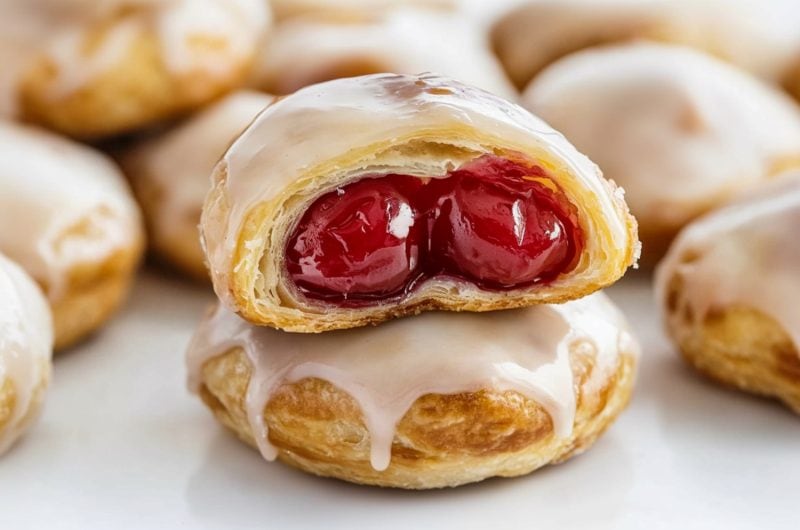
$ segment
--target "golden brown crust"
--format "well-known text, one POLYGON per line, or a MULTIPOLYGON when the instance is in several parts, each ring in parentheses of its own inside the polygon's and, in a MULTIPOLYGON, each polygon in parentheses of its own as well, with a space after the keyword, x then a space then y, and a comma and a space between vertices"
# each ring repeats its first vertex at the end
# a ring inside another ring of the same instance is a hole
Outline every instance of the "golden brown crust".
POLYGON ((667 327, 670 333, 677 341, 684 359, 701 373, 720 383, 751 393, 778 399, 800 415, 800 354, 786 332, 772 317, 749 307, 732 306, 712 311, 700 323, 691 311, 691 305, 680 303, 683 293, 683 283, 680 276, 675 276, 668 282, 665 295, 667 327))
POLYGON ((112 316, 125 299, 135 276, 135 271, 140 261, 143 251, 144 241, 140 238, 132 241, 128 247, 119 250, 107 258, 99 262, 79 264, 71 269, 65 293, 55 301, 51 301, 55 332, 55 350, 62 350, 73 345, 94 331, 112 316))
MULTIPOLYGON (((96 76, 92 81, 63 97, 52 97, 58 73, 56 64, 46 58, 39 59, 21 80, 20 97, 23 117, 72 136, 84 138, 99 138, 131 131, 153 123, 173 118, 199 107, 241 84, 248 73, 250 63, 241 64, 232 75, 225 77, 212 77, 201 72, 190 72, 178 75, 170 71, 164 60, 162 51, 156 36, 150 32, 142 31, 135 37, 123 56, 108 70, 96 76)), ((87 53, 94 47, 102 45, 115 21, 86 34, 87 53)), ((196 37, 193 41, 194 46, 212 50, 219 47, 221 43, 196 37)))
MULTIPOLYGON (((288 464, 310 473, 365 484, 412 489, 423 489, 455 486, 495 476, 519 476, 548 464, 561 462, 586 450, 602 434, 628 402, 633 387, 636 359, 632 354, 622 353, 617 370, 596 389, 584 384, 594 367, 593 354, 585 352, 572 355, 571 361, 576 380, 577 408, 573 434, 565 439, 555 438, 551 418, 541 405, 515 392, 497 392, 488 390, 450 395, 429 394, 418 399, 399 422, 393 444, 391 464, 386 471, 377 471, 370 465, 370 440, 358 404, 346 393, 321 379, 307 379, 281 386, 265 408, 264 417, 269 429, 270 441, 278 450, 278 458, 288 464)), ((255 445, 245 410, 245 395, 251 373, 251 365, 241 349, 235 348, 205 363, 202 373, 201 397, 220 421, 247 443, 255 445)))

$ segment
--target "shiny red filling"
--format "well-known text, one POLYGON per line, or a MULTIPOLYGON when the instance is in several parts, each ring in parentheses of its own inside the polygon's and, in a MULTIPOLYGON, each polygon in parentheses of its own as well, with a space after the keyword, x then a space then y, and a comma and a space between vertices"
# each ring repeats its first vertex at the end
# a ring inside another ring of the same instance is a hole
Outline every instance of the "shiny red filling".
POLYGON ((492 155, 485 155, 441 177, 427 179, 395 174, 368 177, 322 196, 309 207, 290 238, 286 250, 287 269, 297 288, 308 297, 349 305, 360 305, 406 293, 426 280, 435 277, 454 277, 471 282, 484 289, 507 290, 551 281, 574 266, 583 245, 575 208, 541 167, 492 155))

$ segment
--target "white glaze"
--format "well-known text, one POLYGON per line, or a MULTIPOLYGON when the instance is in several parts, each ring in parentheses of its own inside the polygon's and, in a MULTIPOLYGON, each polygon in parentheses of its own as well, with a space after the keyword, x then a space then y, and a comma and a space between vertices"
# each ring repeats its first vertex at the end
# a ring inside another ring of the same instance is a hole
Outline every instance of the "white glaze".
POLYGON ((48 383, 54 336, 52 320, 49 308, 41 292, 29 276, 17 265, 0 254, 0 337, 0 387, 10 380, 15 396, 14 406, 7 424, 0 432, 0 454, 6 451, 28 425, 28 417, 35 391, 41 385, 48 383))
POLYGON ((139 213, 121 173, 109 158, 90 148, 35 128, 0 121, 0 250, 13 259, 45 287, 49 298, 54 302, 62 295, 68 273, 76 264, 103 260, 114 252, 131 246, 141 236, 139 213), (65 236, 65 232, 83 220, 90 220, 92 228, 86 234, 65 236))
MULTIPOLYGON (((800 282, 797 275, 800 270, 800 242, 797 231, 800 226, 800 172, 787 175, 746 199, 735 202, 692 223, 683 230, 658 268, 656 275, 656 288, 659 301, 665 308, 668 283, 677 275, 683 283, 678 300, 691 308, 695 325, 700 325, 712 311, 734 307, 752 308, 772 318, 787 332, 800 352, 800 282), (683 262, 686 255, 697 257, 689 262, 683 262)), ((685 326, 677 332, 693 333, 692 327, 685 326)), ((675 314, 686 314, 678 308, 675 314)))
POLYGON ((58 73, 50 94, 55 98, 68 95, 117 64, 136 35, 146 31, 152 32, 160 43, 165 65, 176 75, 198 72, 213 76, 226 76, 248 61, 261 41, 271 18, 267 3, 262 0, 0 0, 0 35, 0 56, 14 56, 15 67, 0 71, 0 115, 11 116, 18 112, 16 91, 21 78, 37 57, 43 55, 54 61, 58 73), (108 28, 104 41, 93 52, 87 54, 84 45, 86 35, 125 8, 128 14, 108 28), (199 37, 220 44, 218 50, 196 45, 195 40, 199 37))
POLYGON ((155 206, 155 216, 150 221, 157 232, 167 238, 181 237, 185 232, 187 222, 195 226, 199 223, 199 214, 210 185, 210 175, 215 165, 233 141, 261 111, 273 100, 273 96, 249 91, 240 91, 230 95, 197 114, 175 128, 147 142, 132 152, 130 161, 141 170, 130 178, 148 180, 158 191, 159 201, 155 206))
POLYGON ((360 407, 370 436, 372 465, 377 471, 388 468, 396 426, 418 397, 428 394, 451 394, 481 390, 516 391, 543 405, 552 418, 555 434, 562 439, 572 433, 576 404, 576 390, 569 358, 577 348, 591 348, 595 364, 585 390, 596 390, 618 366, 620 354, 637 355, 638 349, 621 314, 604 294, 600 293, 566 304, 478 314, 437 312, 391 321, 378 326, 313 335, 287 333, 269 328, 252 326, 220 305, 200 324, 187 353, 190 389, 198 391, 202 381, 202 366, 209 360, 236 347, 243 348, 253 368, 245 403, 252 432, 265 459, 273 460, 278 452, 270 443, 264 417, 265 407, 279 386, 308 378, 321 378, 351 395, 360 407))
POLYGON ((485 33, 477 30, 470 20, 457 14, 408 9, 395 9, 381 15, 357 22, 344 23, 326 19, 300 18, 284 22, 273 31, 255 74, 255 82, 279 93, 290 93, 304 86, 332 78, 339 71, 355 64, 373 71, 363 71, 358 73, 391 72, 401 74, 437 73, 486 90, 509 99, 517 98, 516 92, 492 53, 485 33))
MULTIPOLYGON (((230 207, 224 218, 204 215, 201 228, 216 293, 227 306, 236 307, 229 286, 231 274, 240 263, 232 263, 244 219, 254 206, 275 200, 305 172, 357 150, 390 143, 395 144, 422 137, 427 141, 472 148, 484 153, 499 148, 546 154, 555 171, 570 175, 586 194, 596 201, 600 211, 606 212, 611 245, 621 252, 630 244, 626 225, 595 165, 579 152, 560 134, 522 108, 484 91, 436 75, 413 76, 380 74, 327 82, 310 86, 276 102, 258 116, 248 129, 236 140, 215 169, 215 179, 227 174, 224 185, 225 200, 230 207), (471 131, 482 140, 473 140, 468 133, 454 134, 453 129, 471 131)), ((410 157, 392 170, 411 175, 435 177, 444 173, 430 173, 431 162, 410 157)), ((370 167, 376 153, 372 152, 350 163, 361 174, 387 172, 386 161, 370 167)), ((586 240, 586 254, 608 252, 608 247, 598 249, 595 237, 586 240)), ((439 169, 448 161, 444 159, 435 161, 439 169)), ((212 209, 206 204, 205 214, 212 209)))
POLYGON ((644 228, 649 224, 679 226, 691 216, 772 175, 781 164, 800 155, 800 110, 787 96, 731 67, 706 55, 681 47, 643 43, 576 53, 552 65, 531 83, 523 97, 524 105, 562 132, 582 151, 598 163, 606 176, 625 188, 627 203, 644 228))

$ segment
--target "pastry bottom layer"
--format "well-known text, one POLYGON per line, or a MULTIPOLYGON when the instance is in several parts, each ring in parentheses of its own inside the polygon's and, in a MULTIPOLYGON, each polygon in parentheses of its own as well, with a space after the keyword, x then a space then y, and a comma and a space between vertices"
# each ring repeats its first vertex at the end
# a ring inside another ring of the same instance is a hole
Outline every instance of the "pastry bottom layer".
POLYGON ((143 242, 135 241, 128 247, 118 251, 103 262, 86 264, 75 267, 71 270, 67 289, 64 295, 50 305, 53 312, 55 334, 55 350, 62 350, 73 345, 97 329, 112 316, 125 299, 131 287, 142 252, 143 242))
MULTIPOLYGON (((561 440, 554 435, 551 418, 541 405, 515 392, 496 392, 488 390, 450 395, 429 394, 418 399, 398 424, 392 448, 391 464, 385 471, 377 471, 370 465, 370 440, 358 404, 346 393, 321 379, 306 379, 282 386, 265 407, 264 416, 269 429, 271 443, 277 448, 279 460, 307 472, 362 484, 411 489, 426 489, 456 486, 496 476, 509 477, 527 474, 544 465, 561 462, 588 449, 609 426, 629 401, 634 381, 636 357, 623 351, 616 371, 594 389, 584 384, 593 370, 594 360, 589 354, 573 355, 572 364, 577 394, 576 418, 571 436, 561 440)), ((250 363, 241 349, 235 348, 209 361, 203 368, 201 397, 219 420, 247 443, 255 445, 245 408, 245 396, 251 373, 250 363)))
POLYGON ((681 313, 677 312, 682 291, 681 280, 675 277, 668 286, 667 301, 667 315, 669 331, 677 340, 684 359, 698 371, 710 378, 725 385, 751 393, 780 400, 800 415, 800 355, 786 331, 771 317, 748 307, 734 306, 715 311, 699 324, 694 324, 694 315, 688 313, 688 309, 681 313))

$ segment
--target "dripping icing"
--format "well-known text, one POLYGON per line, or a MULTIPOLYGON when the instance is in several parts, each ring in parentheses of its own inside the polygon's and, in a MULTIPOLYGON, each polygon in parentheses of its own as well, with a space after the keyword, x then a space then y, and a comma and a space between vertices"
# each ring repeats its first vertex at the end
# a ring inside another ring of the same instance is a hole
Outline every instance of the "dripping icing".
POLYGON ((389 466, 396 426, 415 401, 425 394, 452 394, 489 389, 496 391, 515 391, 541 404, 550 415, 556 436, 563 438, 571 435, 576 406, 574 383, 569 354, 588 344, 596 361, 587 385, 600 384, 617 366, 621 345, 626 345, 626 353, 635 353, 635 345, 619 312, 602 293, 584 299, 564 304, 482 314, 435 312, 389 322, 377 327, 331 332, 323 334, 293 334, 251 325, 220 305, 202 323, 188 350, 189 384, 194 393, 200 390, 203 364, 237 346, 243 349, 253 368, 246 395, 247 416, 255 439, 265 460, 275 460, 278 451, 269 441, 263 412, 278 387, 308 378, 323 379, 349 394, 360 406, 370 438, 370 461, 377 471, 389 466))

